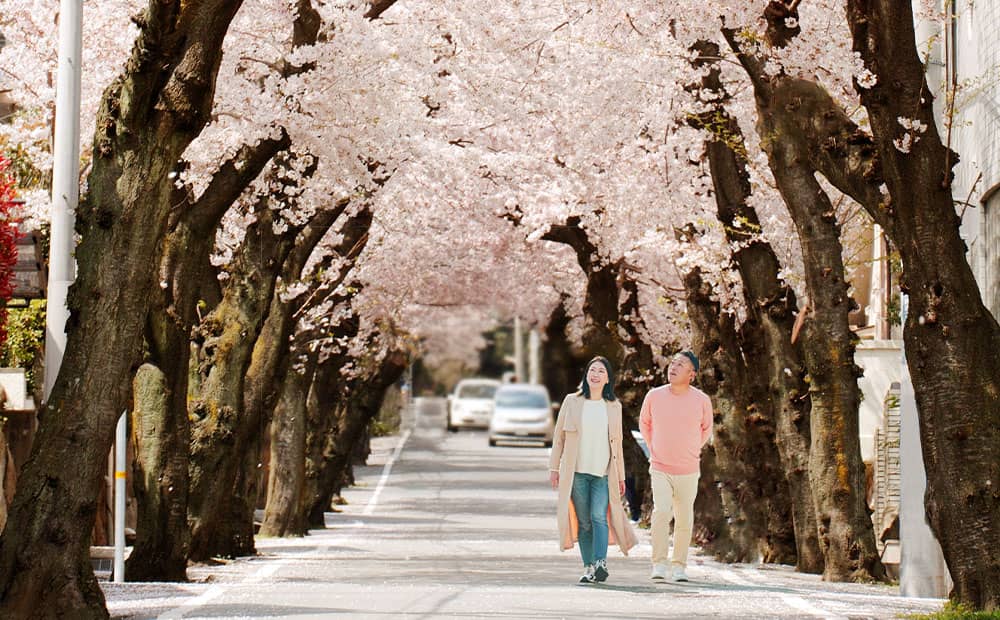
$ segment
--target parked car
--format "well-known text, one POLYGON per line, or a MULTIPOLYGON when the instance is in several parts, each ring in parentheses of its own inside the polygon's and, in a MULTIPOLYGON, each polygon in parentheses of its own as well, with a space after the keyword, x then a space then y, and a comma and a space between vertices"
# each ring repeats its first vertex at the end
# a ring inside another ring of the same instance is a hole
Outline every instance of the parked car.
POLYGON ((494 412, 489 428, 489 444, 494 447, 498 441, 528 441, 543 442, 546 447, 551 447, 553 439, 554 429, 551 404, 549 394, 545 386, 529 384, 505 384, 496 391, 494 402, 494 412))
POLYGON ((480 378, 467 378, 459 381, 452 394, 448 396, 447 430, 453 432, 463 427, 472 428, 487 428, 493 415, 494 405, 494 395, 501 382, 494 379, 480 378))

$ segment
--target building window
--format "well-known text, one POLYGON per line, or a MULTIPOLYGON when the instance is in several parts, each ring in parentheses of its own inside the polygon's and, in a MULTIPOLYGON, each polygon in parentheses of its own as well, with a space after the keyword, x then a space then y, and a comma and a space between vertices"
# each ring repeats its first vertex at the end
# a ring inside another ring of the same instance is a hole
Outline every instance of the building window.
POLYGON ((983 297, 986 304, 995 317, 1000 317, 1000 192, 994 192, 984 205, 984 218, 985 280, 983 284, 983 297))

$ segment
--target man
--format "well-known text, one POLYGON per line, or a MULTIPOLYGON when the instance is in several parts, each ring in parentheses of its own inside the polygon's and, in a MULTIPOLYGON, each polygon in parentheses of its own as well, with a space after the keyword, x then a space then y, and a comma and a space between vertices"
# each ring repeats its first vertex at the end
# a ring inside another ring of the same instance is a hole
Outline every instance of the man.
POLYGON ((675 519, 673 554, 671 560, 673 581, 688 581, 685 571, 688 551, 692 535, 694 505, 700 474, 700 451, 711 435, 713 416, 711 401, 705 393, 690 385, 700 365, 697 356, 692 351, 683 351, 673 357, 668 368, 668 384, 648 391, 641 408, 639 427, 650 451, 650 474, 654 505, 651 521, 652 555, 652 579, 661 580, 667 578, 668 535, 671 518, 675 519))

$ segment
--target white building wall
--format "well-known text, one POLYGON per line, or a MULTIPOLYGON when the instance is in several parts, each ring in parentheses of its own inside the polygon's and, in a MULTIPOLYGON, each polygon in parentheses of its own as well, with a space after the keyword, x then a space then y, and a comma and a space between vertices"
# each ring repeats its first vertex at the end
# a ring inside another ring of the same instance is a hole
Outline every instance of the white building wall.
POLYGON ((918 22, 918 48, 929 54, 928 82, 935 95, 942 140, 947 140, 947 90, 950 86, 950 76, 953 71, 958 85, 951 128, 951 147, 961 156, 955 171, 953 194, 956 201, 969 203, 956 205, 963 216, 961 232, 969 247, 968 259, 980 285, 984 301, 995 315, 1000 315, 1000 0, 942 0, 939 4, 942 11, 951 10, 954 16, 954 26, 933 22, 918 22))
POLYGON ((970 189, 977 208, 969 209, 979 215, 974 225, 977 235, 970 247, 973 266, 983 291, 984 301, 995 315, 1000 314, 1000 216, 1000 203, 996 199, 996 193, 1000 187, 1000 0, 963 0, 964 8, 959 10, 958 21, 959 36, 955 38, 958 50, 958 74, 961 80, 970 80, 968 99, 963 101, 962 152, 976 159, 963 176, 964 185, 970 189), (974 189, 970 188, 981 171, 983 177, 974 189))
POLYGON ((874 458, 874 443, 875 429, 881 427, 883 418, 885 398, 892 383, 900 383, 903 377, 902 342, 897 340, 863 340, 858 343, 855 355, 855 361, 865 372, 858 382, 863 397, 859 409, 859 435, 862 457, 865 462, 872 462, 874 458))

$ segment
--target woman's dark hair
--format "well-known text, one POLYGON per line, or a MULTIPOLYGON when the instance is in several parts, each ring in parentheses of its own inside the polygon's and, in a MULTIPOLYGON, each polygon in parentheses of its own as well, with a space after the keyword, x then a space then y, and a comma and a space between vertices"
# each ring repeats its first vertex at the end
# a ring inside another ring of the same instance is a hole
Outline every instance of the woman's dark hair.
POLYGON ((580 387, 580 391, 586 399, 590 399, 590 388, 587 380, 587 376, 592 365, 598 362, 603 363, 608 375, 608 381, 602 391, 602 398, 607 401, 612 402, 616 400, 614 392, 615 375, 610 362, 604 356, 597 356, 590 360, 586 365, 580 387))

